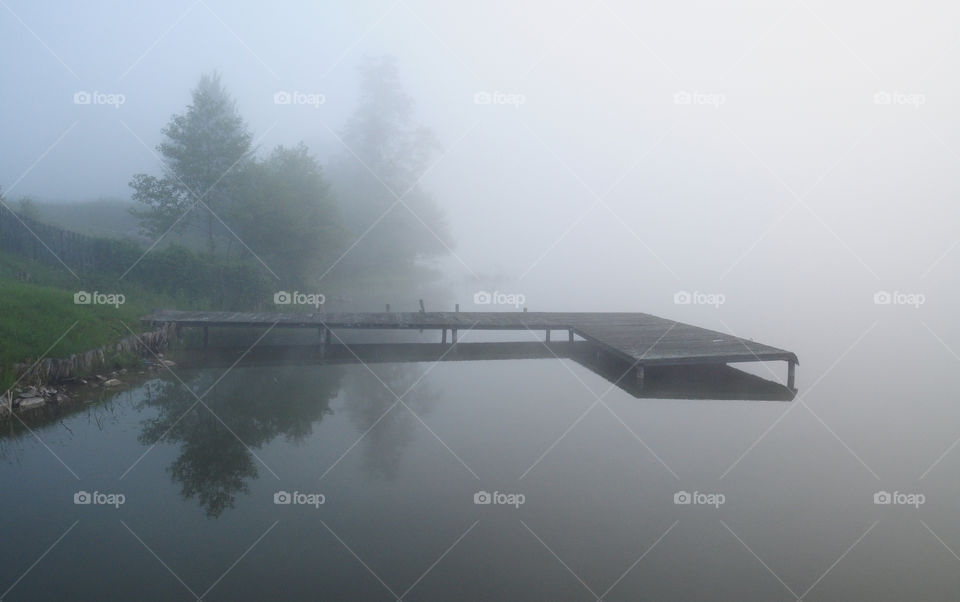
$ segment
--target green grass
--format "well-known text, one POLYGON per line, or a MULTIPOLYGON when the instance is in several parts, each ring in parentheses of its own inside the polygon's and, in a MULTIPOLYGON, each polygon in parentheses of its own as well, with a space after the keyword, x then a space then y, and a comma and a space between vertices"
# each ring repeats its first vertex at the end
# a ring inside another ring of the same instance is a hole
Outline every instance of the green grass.
POLYGON ((142 329, 138 319, 147 312, 145 307, 135 302, 126 302, 118 307, 110 305, 74 304, 73 291, 2 279, 0 285, 0 390, 6 390, 14 381, 12 365, 18 362, 31 362, 43 357, 64 357, 114 342, 130 334, 126 326, 138 332, 142 329))
MULTIPOLYGON (((184 303, 134 286, 117 284, 116 277, 85 277, 81 282, 64 268, 42 264, 16 255, 0 252, 0 392, 6 391, 15 381, 12 368, 14 363, 32 362, 43 357, 61 358, 112 343, 130 334, 128 327, 139 334, 143 329, 139 319, 158 307, 176 307, 184 303), (121 306, 74 304, 74 294, 80 290, 123 293, 126 298, 121 306)), ((119 364, 130 358, 115 358, 119 364)))

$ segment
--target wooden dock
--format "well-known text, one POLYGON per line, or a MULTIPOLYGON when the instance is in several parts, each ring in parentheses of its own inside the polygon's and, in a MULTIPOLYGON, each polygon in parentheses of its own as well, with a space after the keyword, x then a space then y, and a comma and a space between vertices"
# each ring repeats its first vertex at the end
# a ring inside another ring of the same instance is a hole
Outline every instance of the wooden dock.
POLYGON ((799 360, 794 353, 750 340, 642 313, 484 312, 423 312, 341 313, 261 313, 199 312, 163 310, 144 317, 143 322, 152 325, 174 324, 178 327, 200 327, 204 329, 204 343, 211 327, 288 328, 317 328, 323 344, 330 343, 330 330, 366 329, 383 330, 392 329, 441 330, 441 344, 447 344, 447 331, 450 331, 450 344, 457 344, 458 333, 473 330, 544 331, 548 343, 554 331, 565 332, 569 342, 578 337, 594 344, 598 356, 602 353, 618 358, 634 368, 636 381, 642 385, 646 366, 709 365, 746 362, 783 361, 788 365, 786 387, 795 391, 795 368, 799 360))

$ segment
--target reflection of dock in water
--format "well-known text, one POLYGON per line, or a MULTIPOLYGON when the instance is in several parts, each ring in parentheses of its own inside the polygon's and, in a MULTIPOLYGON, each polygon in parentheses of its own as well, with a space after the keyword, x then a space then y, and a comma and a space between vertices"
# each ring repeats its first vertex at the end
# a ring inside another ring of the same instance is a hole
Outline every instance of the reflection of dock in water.
POLYGON ((156 325, 174 324, 177 328, 203 328, 204 346, 208 342, 210 328, 284 328, 317 329, 322 346, 332 349, 332 330, 441 330, 439 349, 464 348, 457 341, 457 333, 474 330, 521 331, 544 331, 546 344, 551 344, 551 331, 567 332, 567 343, 574 344, 578 337, 589 344, 597 358, 623 361, 636 387, 644 388, 648 371, 654 370, 660 375, 681 373, 679 366, 699 367, 705 378, 720 375, 728 363, 782 361, 787 363, 786 389, 794 391, 795 371, 798 360, 794 353, 739 337, 641 313, 495 312, 424 312, 338 313, 261 313, 199 312, 163 310, 142 318, 145 323, 156 325), (452 341, 447 345, 447 331, 452 341))
POLYGON ((177 355, 178 365, 183 368, 226 368, 235 365, 240 366, 325 365, 463 361, 542 359, 572 359, 636 398, 791 401, 796 392, 783 385, 742 371, 725 364, 694 365, 688 364, 654 365, 646 367, 644 380, 640 382, 635 378, 631 363, 604 351, 587 341, 570 342, 506 342, 460 343, 455 346, 439 343, 422 343, 295 345, 257 345, 248 351, 247 347, 215 347, 182 349, 177 355))

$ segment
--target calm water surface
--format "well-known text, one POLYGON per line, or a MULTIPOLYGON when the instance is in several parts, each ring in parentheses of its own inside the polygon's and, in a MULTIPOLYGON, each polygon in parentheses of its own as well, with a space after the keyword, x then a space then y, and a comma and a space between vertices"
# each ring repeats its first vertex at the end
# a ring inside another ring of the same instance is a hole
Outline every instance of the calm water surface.
POLYGON ((174 370, 180 378, 158 377, 26 434, 16 433, 0 441, 0 585, 7 600, 65 599, 212 600, 260 599, 408 600, 754 600, 909 599, 950 599, 960 592, 960 563, 945 547, 960 550, 956 477, 960 458, 948 455, 921 480, 918 475, 946 449, 955 434, 947 409, 949 361, 937 359, 930 368, 928 387, 942 386, 943 396, 918 396, 902 381, 884 383, 868 360, 855 358, 831 379, 825 355, 819 395, 789 403, 635 399, 573 361, 554 359, 369 365, 249 367, 174 370), (878 490, 924 493, 923 506, 874 505, 873 496, 878 490), (80 491, 124 495, 122 505, 73 503, 80 491), (486 491, 507 503, 476 504, 477 493, 486 491), (929 442, 917 444, 917 426, 928 419, 929 442), (706 503, 676 504, 679 491, 706 503))

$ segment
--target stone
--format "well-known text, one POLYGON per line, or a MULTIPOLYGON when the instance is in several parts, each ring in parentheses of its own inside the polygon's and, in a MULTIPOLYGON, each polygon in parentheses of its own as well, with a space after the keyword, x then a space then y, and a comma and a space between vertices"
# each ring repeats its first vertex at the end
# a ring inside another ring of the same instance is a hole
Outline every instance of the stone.
POLYGON ((165 360, 162 360, 163 365, 164 365, 168 367, 176 366, 175 362, 171 361, 173 360, 169 360, 163 359, 165 360))
POLYGON ((20 400, 19 406, 21 410, 36 408, 45 405, 46 401, 41 397, 32 397, 30 398, 25 398, 20 400))
POLYGON ((103 384, 108 387, 118 386, 123 384, 122 381, 118 380, 119 379, 111 378, 113 379, 106 380, 103 384))

